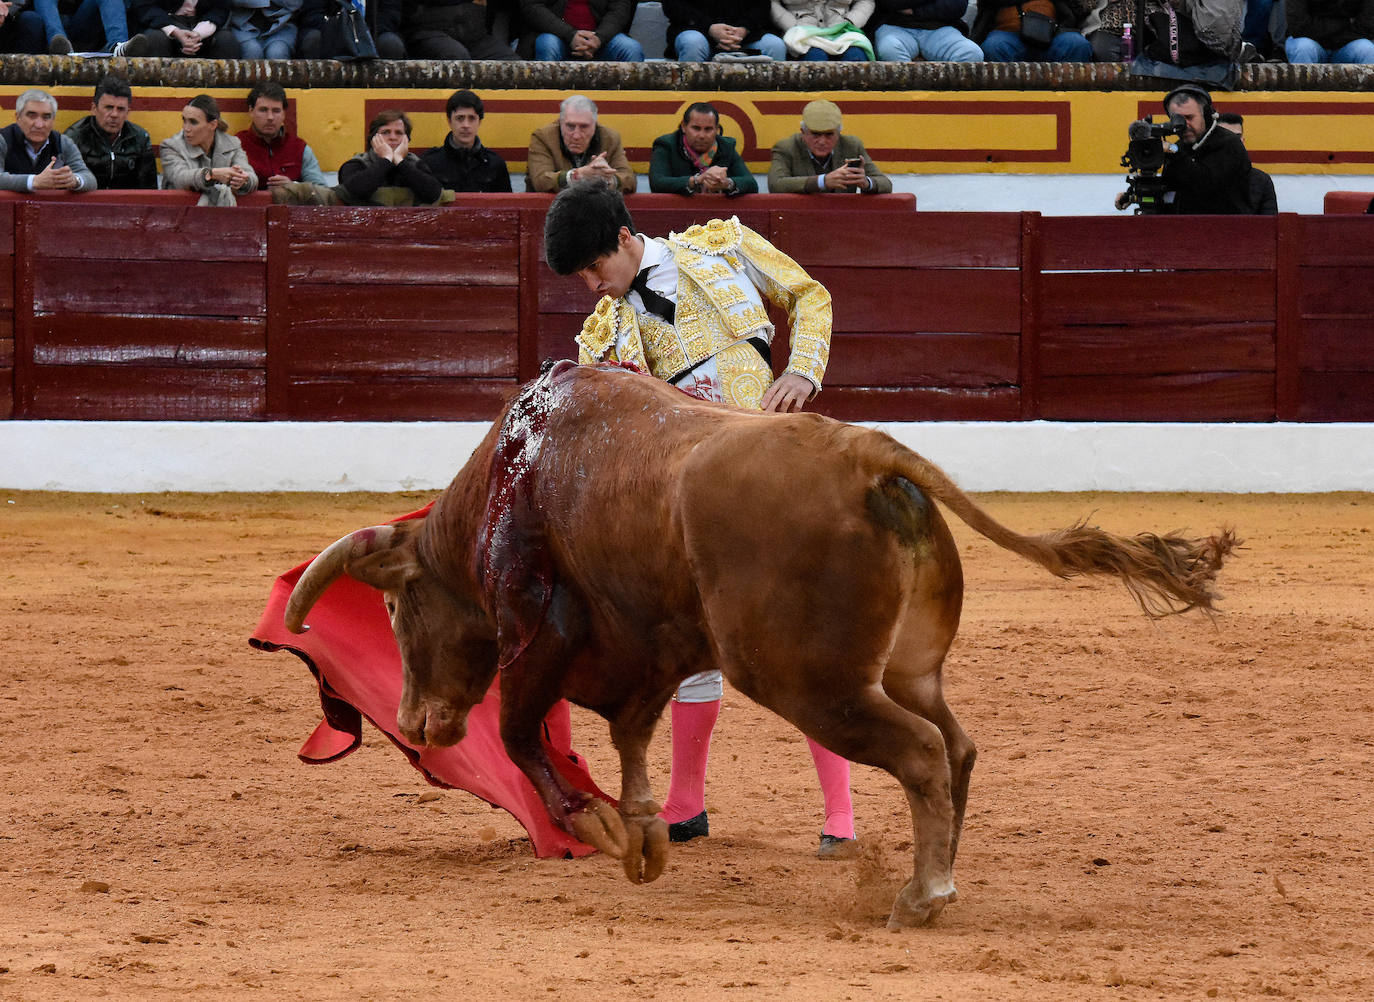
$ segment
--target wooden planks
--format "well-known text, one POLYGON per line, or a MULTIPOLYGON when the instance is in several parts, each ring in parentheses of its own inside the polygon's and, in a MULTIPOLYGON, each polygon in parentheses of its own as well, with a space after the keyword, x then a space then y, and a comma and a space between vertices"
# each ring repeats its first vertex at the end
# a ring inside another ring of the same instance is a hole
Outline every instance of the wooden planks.
POLYGON ((263 209, 217 209, 172 205, 114 205, 36 201, 22 206, 21 218, 29 248, 25 281, 32 293, 15 302, 15 318, 25 331, 23 416, 38 418, 161 419, 251 419, 265 415, 265 253, 263 209))
POLYGON ((1299 217, 1299 264, 1296 270, 1295 308, 1298 331, 1295 354, 1297 394, 1296 419, 1310 421, 1374 421, 1374 293, 1374 218, 1367 216, 1299 217))
POLYGON ((7 419, 13 416, 15 397, 15 372, 14 368, 15 348, 14 308, 15 302, 15 242, 14 203, 0 203, 0 419, 7 419))
POLYGON ((521 311, 521 217, 517 210, 373 209, 294 208, 272 218, 285 221, 284 260, 273 260, 273 350, 283 355, 271 365, 273 415, 302 419, 477 419, 490 417, 519 378, 519 336, 521 311))

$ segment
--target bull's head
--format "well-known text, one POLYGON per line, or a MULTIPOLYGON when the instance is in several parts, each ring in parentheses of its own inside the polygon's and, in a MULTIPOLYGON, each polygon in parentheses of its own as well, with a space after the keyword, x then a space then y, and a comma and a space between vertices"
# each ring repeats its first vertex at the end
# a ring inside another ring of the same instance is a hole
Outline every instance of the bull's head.
POLYGON ((361 529, 335 542, 313 560, 296 584, 285 610, 285 626, 298 634, 309 628, 303 624, 313 605, 333 581, 345 574, 382 591, 402 661, 404 684, 396 721, 401 735, 414 746, 448 746, 464 738, 468 711, 482 700, 497 670, 497 651, 494 628, 474 598, 457 594, 420 559, 418 544, 424 519, 361 529))

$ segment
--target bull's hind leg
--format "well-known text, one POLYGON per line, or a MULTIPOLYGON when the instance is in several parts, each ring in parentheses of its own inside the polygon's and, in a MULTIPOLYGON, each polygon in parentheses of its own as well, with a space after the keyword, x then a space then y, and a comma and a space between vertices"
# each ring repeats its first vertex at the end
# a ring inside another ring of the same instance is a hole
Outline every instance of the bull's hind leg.
POLYGON ((914 852, 912 880, 898 893, 888 922, 889 928, 916 926, 933 920, 956 895, 952 877, 953 812, 949 764, 944 739, 938 726, 896 704, 876 686, 848 686, 846 682, 861 682, 854 675, 834 673, 823 686, 786 692, 750 693, 829 749, 853 761, 878 767, 892 774, 902 786, 912 814, 914 852))

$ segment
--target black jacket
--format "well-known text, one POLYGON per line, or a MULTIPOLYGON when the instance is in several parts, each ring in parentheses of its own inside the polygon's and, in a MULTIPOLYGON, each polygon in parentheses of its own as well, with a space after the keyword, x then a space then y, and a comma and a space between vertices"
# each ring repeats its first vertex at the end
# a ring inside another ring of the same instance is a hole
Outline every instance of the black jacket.
POLYGON ((1374 0, 1286 0, 1286 10, 1288 37, 1309 37, 1328 50, 1338 49, 1357 38, 1374 38, 1374 0))
POLYGON ((441 145, 427 150, 420 156, 420 161, 440 183, 442 187, 457 192, 511 192, 512 188, 507 166, 502 157, 485 147, 478 138, 471 149, 462 149, 454 146, 450 134, 441 145))
POLYGON ((743 48, 774 30, 768 0, 683 0, 664 0, 663 10, 669 22, 666 36, 669 51, 673 52, 673 44, 678 34, 685 30, 695 30, 706 35, 714 50, 715 44, 708 34, 709 26, 718 23, 746 29, 743 48))
POLYGON ((1251 213, 1250 178, 1252 165, 1242 140, 1238 135, 1215 124, 1196 144, 1180 143, 1178 151, 1166 157, 1162 175, 1168 190, 1176 192, 1172 210, 1178 214, 1247 214, 1251 213))
POLYGON ((967 9, 967 0, 877 0, 875 14, 868 27, 873 30, 882 25, 891 25, 902 28, 932 30, 947 26, 957 26, 961 32, 965 31, 962 19, 967 9))
MULTIPOLYGON (((181 6, 182 0, 129 0, 127 11, 128 26, 131 33, 151 29, 160 29, 173 24, 172 17, 181 6)), ((195 21, 207 21, 215 25, 217 31, 224 30, 230 15, 230 0, 198 0, 195 21)))
POLYGON ((69 127, 65 133, 78 147, 87 166, 95 176, 100 189, 157 189, 157 174, 155 156, 148 132, 128 120, 112 144, 93 116, 88 115, 69 127))

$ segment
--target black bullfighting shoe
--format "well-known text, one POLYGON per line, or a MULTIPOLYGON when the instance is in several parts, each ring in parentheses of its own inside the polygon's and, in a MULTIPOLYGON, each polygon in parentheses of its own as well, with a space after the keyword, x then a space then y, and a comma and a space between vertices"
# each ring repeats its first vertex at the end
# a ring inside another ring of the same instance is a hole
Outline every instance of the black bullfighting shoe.
POLYGON ((846 859, 856 858, 859 854, 859 844, 856 838, 839 837, 822 833, 820 839, 817 854, 818 858, 823 860, 846 859))
POLYGON ((709 835, 709 824, 707 814, 704 810, 695 816, 686 820, 669 824, 669 837, 671 842, 680 843, 687 842, 699 837, 705 837, 709 835))

